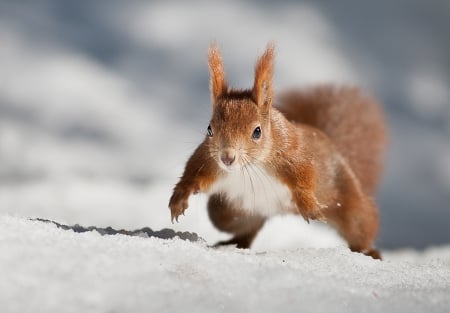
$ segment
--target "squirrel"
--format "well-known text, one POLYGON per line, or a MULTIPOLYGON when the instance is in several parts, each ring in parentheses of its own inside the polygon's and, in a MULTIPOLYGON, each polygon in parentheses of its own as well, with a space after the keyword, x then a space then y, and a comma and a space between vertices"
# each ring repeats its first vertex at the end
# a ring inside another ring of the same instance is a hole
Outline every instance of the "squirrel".
POLYGON ((317 220, 328 223, 346 240, 351 251, 363 253, 376 259, 381 259, 381 253, 373 247, 379 226, 378 211, 373 198, 380 176, 387 135, 382 109, 378 103, 355 87, 324 85, 282 92, 275 102, 273 84, 274 43, 269 43, 264 53, 257 59, 253 87, 249 89, 230 89, 224 75, 221 53, 214 42, 209 48, 208 57, 212 106, 212 115, 204 140, 197 148, 187 162, 182 176, 175 186, 169 202, 172 222, 187 209, 189 196, 200 192, 209 194, 207 206, 209 216, 215 227, 234 236, 230 239, 217 244, 234 244, 239 248, 249 248, 253 240, 268 218, 281 214, 300 214, 306 221, 317 220))

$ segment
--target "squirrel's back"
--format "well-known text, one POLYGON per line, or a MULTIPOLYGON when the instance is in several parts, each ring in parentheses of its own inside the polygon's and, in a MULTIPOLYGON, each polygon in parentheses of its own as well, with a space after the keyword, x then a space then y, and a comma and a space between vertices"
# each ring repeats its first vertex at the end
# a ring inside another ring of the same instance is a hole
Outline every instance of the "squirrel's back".
POLYGON ((374 195, 381 174, 383 153, 387 142, 387 132, 383 115, 380 106, 375 100, 361 92, 357 87, 337 87, 329 85, 322 86, 286 92, 279 97, 276 107, 292 122, 306 124, 318 128, 328 136, 335 145, 337 149, 345 158, 359 180, 365 193, 369 195, 374 195))

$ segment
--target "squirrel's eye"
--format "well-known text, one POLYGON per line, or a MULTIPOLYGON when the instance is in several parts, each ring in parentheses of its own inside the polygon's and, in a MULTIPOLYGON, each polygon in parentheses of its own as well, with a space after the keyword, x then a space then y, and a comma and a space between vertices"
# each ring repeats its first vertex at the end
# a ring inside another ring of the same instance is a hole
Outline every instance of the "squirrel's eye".
POLYGON ((207 134, 210 138, 211 137, 213 136, 213 132, 211 126, 209 125, 207 129, 207 134))
POLYGON ((258 125, 258 128, 257 126, 253 132, 252 137, 254 139, 259 139, 261 137, 262 133, 261 129, 258 125))

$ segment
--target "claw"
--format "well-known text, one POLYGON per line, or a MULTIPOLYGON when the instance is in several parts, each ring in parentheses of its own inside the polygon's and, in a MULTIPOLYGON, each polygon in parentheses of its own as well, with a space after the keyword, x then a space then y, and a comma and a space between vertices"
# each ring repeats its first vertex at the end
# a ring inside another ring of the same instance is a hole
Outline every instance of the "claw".
POLYGON ((172 224, 179 221, 179 216, 184 213, 188 206, 188 200, 189 194, 183 190, 175 190, 169 202, 169 207, 171 211, 171 220, 172 224))
POLYGON ((309 217, 307 215, 303 215, 302 213, 302 216, 307 223, 309 224, 310 222, 309 217))
POLYGON ((320 215, 317 219, 317 220, 326 224, 327 222, 327 221, 326 217, 321 214, 320 215))

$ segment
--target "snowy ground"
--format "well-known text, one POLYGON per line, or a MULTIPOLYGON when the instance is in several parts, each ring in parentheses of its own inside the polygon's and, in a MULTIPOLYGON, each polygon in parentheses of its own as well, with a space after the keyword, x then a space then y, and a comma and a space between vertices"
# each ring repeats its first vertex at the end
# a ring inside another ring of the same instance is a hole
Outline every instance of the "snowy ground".
POLYGON ((255 311, 325 311, 448 312, 450 247, 450 87, 449 2, 443 1, 400 0, 360 1, 228 1, 219 3, 203 0, 102 2, 59 0, 26 1, 2 0, 0 8, 0 312, 18 312, 255 311), (254 60, 270 39, 277 44, 275 89, 326 82, 357 84, 374 93, 384 103, 391 132, 391 145, 379 196, 381 229, 378 245, 384 251, 385 261, 379 262, 349 252, 334 232, 323 225, 307 224, 299 218, 285 217, 270 220, 249 251, 208 249, 207 245, 227 237, 214 229, 205 214, 205 197, 196 196, 179 224, 171 225, 166 202, 189 154, 204 136, 210 112, 206 50, 213 39, 221 46, 228 78, 234 87, 251 86, 254 60), (42 222, 31 222, 27 218, 45 218, 65 224, 131 230, 146 227, 195 232, 207 243, 122 236, 100 236, 95 232, 76 234, 42 222))
POLYGON ((260 252, 230 248, 212 249, 202 241, 192 242, 176 239, 163 239, 122 235, 102 236, 95 232, 80 233, 58 229, 55 225, 2 215, 0 222, 0 312, 229 312, 443 312, 447 312, 450 305, 450 246, 426 251, 419 255, 412 252, 398 252, 386 254, 386 260, 381 262, 359 254, 352 253, 344 247, 318 249, 314 248, 260 252))

